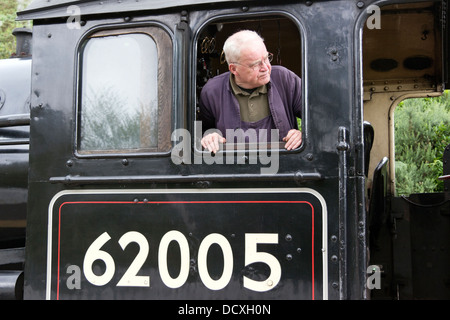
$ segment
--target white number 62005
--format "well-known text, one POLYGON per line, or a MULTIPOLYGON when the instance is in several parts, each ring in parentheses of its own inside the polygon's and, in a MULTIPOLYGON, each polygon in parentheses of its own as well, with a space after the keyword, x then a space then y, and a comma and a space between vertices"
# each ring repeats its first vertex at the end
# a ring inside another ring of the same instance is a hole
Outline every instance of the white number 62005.
MULTIPOLYGON (((198 271, 201 280, 206 287, 212 290, 221 290, 230 282, 233 272, 233 254, 230 242, 222 235, 215 232, 205 237, 200 244, 198 252, 198 271), (207 259, 209 248, 214 244, 218 245, 222 251, 224 264, 222 274, 219 279, 215 280, 210 277, 207 265, 207 259)), ((171 230, 164 235, 161 239, 158 252, 158 260, 159 272, 162 282, 169 288, 179 288, 187 281, 190 265, 190 255, 188 242, 185 236, 179 231, 171 230), (172 241, 176 242, 180 250, 180 272, 174 279, 169 273, 168 268, 167 253, 169 246, 172 241)), ((243 276, 243 286, 248 289, 259 292, 264 292, 273 289, 279 282, 281 278, 281 266, 276 257, 269 253, 256 251, 258 244, 278 244, 278 233, 247 233, 245 237, 245 266, 258 262, 266 264, 270 269, 270 274, 266 280, 258 281, 243 276)), ((98 286, 106 285, 113 279, 115 272, 115 263, 113 257, 108 253, 101 249, 111 238, 108 233, 104 232, 90 245, 86 252, 83 263, 83 269, 86 279, 92 284, 98 286), (105 269, 102 275, 94 274, 93 265, 96 260, 101 260, 105 265, 105 269)), ((123 251, 131 241, 137 243, 139 247, 139 251, 133 261, 117 284, 117 286, 144 287, 150 287, 150 276, 137 275, 147 258, 149 251, 149 243, 143 234, 131 230, 123 235, 118 242, 123 251)))

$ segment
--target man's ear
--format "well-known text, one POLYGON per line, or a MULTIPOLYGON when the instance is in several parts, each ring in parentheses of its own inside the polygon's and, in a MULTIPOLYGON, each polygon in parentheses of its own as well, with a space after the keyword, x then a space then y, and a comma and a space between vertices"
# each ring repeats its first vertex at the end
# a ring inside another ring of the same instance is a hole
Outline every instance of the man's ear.
POLYGON ((235 64, 229 64, 229 70, 232 74, 236 75, 237 71, 237 68, 235 64))

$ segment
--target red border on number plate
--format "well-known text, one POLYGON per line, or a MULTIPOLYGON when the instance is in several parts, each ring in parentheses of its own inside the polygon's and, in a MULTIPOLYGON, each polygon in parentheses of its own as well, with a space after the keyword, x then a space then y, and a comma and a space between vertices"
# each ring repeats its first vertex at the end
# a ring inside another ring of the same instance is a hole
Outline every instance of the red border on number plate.
POLYGON ((147 205, 156 204, 214 204, 235 203, 239 204, 250 203, 259 203, 257 204, 266 203, 295 203, 308 204, 311 208, 312 211, 311 216, 312 220, 311 229, 312 235, 311 239, 312 243, 311 247, 312 251, 311 257, 312 261, 312 301, 315 297, 314 286, 315 275, 314 274, 314 208, 310 202, 306 201, 235 201, 232 200, 228 201, 145 201, 147 202, 141 201, 136 202, 134 201, 78 201, 64 202, 60 205, 59 209, 58 218, 58 231, 57 274, 57 300, 59 300, 60 276, 60 249, 61 227, 61 210, 64 205, 71 204, 143 204, 147 205))

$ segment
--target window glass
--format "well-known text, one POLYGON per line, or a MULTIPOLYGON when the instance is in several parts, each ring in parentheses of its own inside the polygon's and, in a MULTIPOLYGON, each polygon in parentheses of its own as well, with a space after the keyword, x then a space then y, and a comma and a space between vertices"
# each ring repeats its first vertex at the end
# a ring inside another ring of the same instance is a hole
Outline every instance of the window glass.
POLYGON ((171 98, 171 74, 170 70, 171 42, 167 35, 163 36, 161 30, 154 38, 148 29, 146 32, 131 32, 123 34, 115 34, 111 31, 95 35, 86 42, 81 53, 79 126, 78 141, 78 150, 81 154, 85 153, 118 153, 160 151, 167 151, 170 147, 170 120, 171 98), (168 57, 162 57, 161 47, 170 48, 168 57))

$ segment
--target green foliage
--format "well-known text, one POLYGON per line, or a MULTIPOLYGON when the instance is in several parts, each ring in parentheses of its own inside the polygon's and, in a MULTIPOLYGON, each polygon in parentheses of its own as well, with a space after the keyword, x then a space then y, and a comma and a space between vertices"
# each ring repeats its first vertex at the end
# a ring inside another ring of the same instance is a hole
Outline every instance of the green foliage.
POLYGON ((411 99, 406 100, 399 104, 395 112, 395 130, 396 190, 397 194, 405 194, 429 192, 439 192, 443 191, 443 182, 437 178, 443 174, 443 152, 445 148, 450 142, 450 95, 447 90, 442 96, 437 98, 411 99))
MULTIPOLYGON (((30 22, 19 22, 15 21, 18 3, 18 0, 1 0, 0 13, 0 59, 4 59, 10 57, 12 53, 15 53, 15 38, 12 34, 12 32, 15 28, 22 27, 30 27, 30 22)), ((20 2, 22 7, 30 3, 32 0, 25 0, 20 2)))
POLYGON ((83 99, 83 110, 81 114, 81 148, 85 150, 104 150, 127 149, 139 148, 140 144, 140 114, 129 115, 127 111, 127 103, 120 98, 112 89, 105 89, 104 91, 96 92, 92 92, 83 99))

